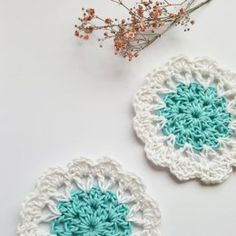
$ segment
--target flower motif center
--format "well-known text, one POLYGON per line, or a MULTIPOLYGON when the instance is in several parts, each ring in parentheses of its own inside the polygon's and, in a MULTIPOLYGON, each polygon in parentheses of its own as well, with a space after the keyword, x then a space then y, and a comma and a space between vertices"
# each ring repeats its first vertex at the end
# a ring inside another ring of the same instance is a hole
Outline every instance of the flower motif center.
POLYGON ((51 221, 51 234, 58 236, 110 236, 114 235, 121 236, 130 236, 132 231, 132 226, 130 222, 126 219, 128 215, 129 211, 129 207, 125 204, 118 203, 117 197, 115 193, 111 191, 102 192, 99 187, 95 186, 88 192, 86 192, 80 189, 72 192, 71 195, 71 199, 68 201, 60 201, 57 206, 58 210, 60 211, 61 215, 51 221))
POLYGON ((155 115, 166 117, 166 122, 162 130, 164 135, 175 135, 175 148, 182 148, 187 143, 191 144, 195 152, 202 151, 204 144, 215 149, 219 148, 219 138, 225 138, 232 135, 232 130, 228 127, 232 119, 232 115, 226 111, 227 102, 226 98, 222 96, 218 96, 216 88, 210 85, 206 90, 199 82, 191 82, 188 86, 182 83, 178 83, 176 87, 178 92, 174 93, 168 93, 163 96, 163 100, 165 104, 164 108, 155 111, 155 115))

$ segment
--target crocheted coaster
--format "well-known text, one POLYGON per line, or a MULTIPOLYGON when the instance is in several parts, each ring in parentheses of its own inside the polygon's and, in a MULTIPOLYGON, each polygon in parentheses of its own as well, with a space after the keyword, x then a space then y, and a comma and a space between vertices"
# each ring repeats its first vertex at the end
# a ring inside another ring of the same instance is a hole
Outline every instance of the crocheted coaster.
POLYGON ((150 236, 159 235, 159 228, 160 214, 158 206, 155 202, 146 195, 143 185, 139 179, 132 174, 123 172, 117 163, 108 159, 104 159, 94 163, 86 159, 80 159, 70 163, 66 169, 58 168, 49 170, 39 181, 34 192, 29 196, 23 205, 23 209, 21 213, 21 221, 18 226, 18 235, 23 236, 135 236, 150 236))
POLYGON ((199 178, 206 183, 219 183, 224 181, 230 175, 233 167, 236 167, 236 138, 235 134, 236 126, 236 74, 223 70, 213 61, 206 58, 191 60, 185 57, 179 57, 173 59, 164 67, 147 76, 146 84, 139 91, 135 99, 134 106, 136 114, 134 121, 134 127, 138 136, 142 139, 145 144, 145 150, 148 158, 157 166, 168 167, 173 174, 180 180, 186 180, 195 178, 199 178))

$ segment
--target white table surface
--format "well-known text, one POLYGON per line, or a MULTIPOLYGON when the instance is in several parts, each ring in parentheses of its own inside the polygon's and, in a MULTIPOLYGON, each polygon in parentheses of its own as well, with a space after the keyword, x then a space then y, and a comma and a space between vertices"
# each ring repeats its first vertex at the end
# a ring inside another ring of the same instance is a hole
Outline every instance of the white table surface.
POLYGON ((235 14, 236 0, 220 1, 216 0, 193 15, 196 24, 189 33, 184 33, 182 29, 172 29, 158 42, 143 51, 139 58, 130 63, 119 57, 114 57, 110 43, 101 50, 95 42, 81 43, 73 36, 74 25, 82 7, 96 6, 101 15, 107 16, 111 13, 119 15, 123 14, 120 8, 115 7, 106 0, 40 0, 0 0, 0 66, 0 173, 1 199, 0 221, 1 235, 15 235, 15 230, 22 201, 32 190, 37 179, 47 168, 60 165, 65 165, 73 159, 82 156, 93 158, 108 156, 120 162, 124 168, 140 176, 147 187, 147 192, 160 203, 162 214, 161 232, 166 236, 181 236, 185 235, 198 236, 236 236, 236 172, 223 184, 215 186, 204 186, 195 181, 180 183, 166 171, 155 171, 146 160, 142 144, 136 137, 132 127, 133 110, 132 105, 132 98, 143 82, 144 76, 154 68, 165 63, 170 57, 182 54, 192 57, 207 56, 214 58, 225 67, 236 71, 236 47, 235 14))

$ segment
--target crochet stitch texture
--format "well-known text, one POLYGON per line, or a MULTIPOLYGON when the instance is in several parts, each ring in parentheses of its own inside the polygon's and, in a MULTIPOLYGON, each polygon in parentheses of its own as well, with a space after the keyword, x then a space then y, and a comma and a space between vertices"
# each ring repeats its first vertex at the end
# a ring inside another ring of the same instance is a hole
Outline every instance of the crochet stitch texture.
POLYGON ((115 193, 111 191, 102 192, 98 186, 96 186, 91 188, 89 192, 86 192, 82 190, 78 190, 71 192, 71 201, 60 201, 57 207, 62 214, 51 222, 51 233, 58 236, 71 236, 75 235, 82 236, 98 236, 102 235, 111 236, 115 235, 120 236, 127 236, 131 235, 132 224, 126 220, 129 210, 128 205, 120 203, 118 203, 117 197, 115 193))
POLYGON ((164 67, 155 70, 147 76, 145 85, 138 92, 134 101, 135 116, 134 121, 134 128, 138 136, 145 144, 145 150, 147 158, 157 166, 166 167, 180 180, 187 180, 197 178, 208 184, 220 183, 226 180, 236 165, 236 78, 236 74, 221 68, 213 60, 206 58, 199 58, 191 60, 183 56, 171 59, 164 67))
POLYGON ((48 171, 39 180, 33 193, 29 195, 23 205, 20 222, 17 228, 17 235, 20 236, 159 236, 160 211, 157 203, 150 198, 145 192, 145 188, 140 179, 132 174, 123 171, 118 163, 106 158, 94 162, 85 158, 81 158, 72 162, 65 168, 55 168, 48 171))
POLYGON ((193 147, 194 151, 202 151, 204 146, 207 145, 215 149, 219 147, 219 138, 226 138, 230 136, 232 132, 229 127, 232 118, 231 114, 227 113, 226 110, 227 103, 225 97, 219 97, 217 94, 217 90, 215 87, 211 86, 206 89, 198 82, 191 82, 188 86, 182 83, 178 83, 176 86, 176 93, 168 93, 164 95, 163 100, 165 104, 165 107, 157 110, 155 114, 165 117, 167 121, 161 131, 167 136, 171 134, 175 135, 175 148, 183 148, 187 142, 193 147))

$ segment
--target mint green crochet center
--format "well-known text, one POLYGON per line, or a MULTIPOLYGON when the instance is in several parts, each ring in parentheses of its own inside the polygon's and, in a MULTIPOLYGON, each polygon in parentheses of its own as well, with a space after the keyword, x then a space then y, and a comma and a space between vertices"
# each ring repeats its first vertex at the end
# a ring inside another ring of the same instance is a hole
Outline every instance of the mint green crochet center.
POLYGON ((232 119, 232 115, 226 112, 227 101, 225 97, 221 96, 218 96, 216 86, 209 86, 206 90, 199 82, 193 82, 188 85, 181 83, 176 84, 177 93, 167 93, 162 98, 165 104, 164 108, 155 111, 155 115, 166 117, 166 122, 162 130, 163 134, 167 136, 171 134, 175 136, 175 145, 176 149, 184 147, 186 143, 191 144, 194 151, 199 152, 203 150, 204 144, 214 149, 219 149, 219 138, 226 138, 232 136, 232 130, 228 127, 232 119))
POLYGON ((129 212, 129 208, 126 204, 122 204, 118 203, 116 194, 111 191, 102 192, 98 186, 93 186, 89 192, 84 191, 79 189, 71 193, 71 199, 68 201, 60 201, 57 206, 58 210, 60 211, 61 215, 59 216, 51 222, 51 234, 58 236, 127 236, 131 235, 132 231, 132 224, 126 219, 129 212))

